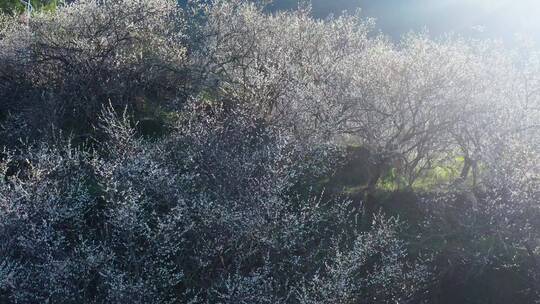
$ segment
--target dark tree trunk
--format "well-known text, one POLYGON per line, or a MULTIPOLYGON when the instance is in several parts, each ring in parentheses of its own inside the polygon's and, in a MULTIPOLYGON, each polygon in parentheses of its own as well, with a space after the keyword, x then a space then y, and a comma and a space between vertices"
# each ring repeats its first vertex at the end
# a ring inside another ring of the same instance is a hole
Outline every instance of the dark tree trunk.
POLYGON ((464 163, 460 176, 462 180, 465 180, 468 176, 472 166, 472 161, 470 157, 469 156, 465 156, 464 159, 464 163))

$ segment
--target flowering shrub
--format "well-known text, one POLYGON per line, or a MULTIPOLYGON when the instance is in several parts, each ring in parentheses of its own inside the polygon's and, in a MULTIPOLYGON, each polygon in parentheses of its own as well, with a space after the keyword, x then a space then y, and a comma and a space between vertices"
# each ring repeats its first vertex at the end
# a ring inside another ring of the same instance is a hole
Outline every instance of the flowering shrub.
POLYGON ((210 114, 195 109, 171 136, 158 142, 147 142, 135 136, 127 118, 115 115, 111 108, 103 110, 101 127, 110 137, 108 143, 93 154, 62 144, 31 149, 17 156, 7 155, 0 167, 7 177, 0 187, 2 251, 3 261, 0 280, 3 298, 15 302, 114 302, 163 303, 172 302, 251 303, 313 303, 314 299, 346 302, 369 297, 377 303, 389 303, 412 297, 425 280, 428 271, 423 266, 410 264, 403 242, 397 237, 397 221, 380 217, 370 232, 358 232, 353 218, 347 214, 348 201, 337 201, 319 196, 294 195, 289 189, 296 178, 306 173, 306 151, 297 151, 291 137, 261 126, 248 111, 237 109, 233 117, 217 109, 210 114), (371 269, 362 280, 356 281, 367 269, 371 269))
POLYGON ((538 149, 539 55, 527 44, 510 50, 493 41, 474 41, 456 37, 432 39, 426 34, 408 34, 397 44, 373 32, 373 21, 352 13, 319 21, 311 17, 309 5, 290 12, 265 13, 263 6, 242 0, 191 1, 183 10, 170 0, 80 0, 51 12, 36 13, 25 21, 0 14, 0 177, 0 302, 11 303, 345 303, 435 303, 456 278, 468 283, 508 268, 529 284, 518 291, 530 302, 539 297, 538 149), (385 216, 380 209, 396 215, 397 206, 385 204, 384 177, 391 176, 410 193, 433 173, 447 169, 452 172, 445 182, 413 193, 418 222, 407 223, 396 216, 385 216), (335 170, 355 162, 365 162, 367 180, 362 184, 343 184, 335 170), (155 118, 166 131, 158 136, 145 136, 142 125, 155 118))
POLYGON ((2 102, 0 110, 21 116, 35 127, 44 130, 52 124, 65 130, 76 130, 79 135, 90 131, 91 124, 95 122, 102 105, 113 101, 117 107, 128 105, 142 113, 152 102, 176 98, 187 84, 185 69, 186 54, 183 15, 173 2, 167 0, 157 1, 103 1, 87 0, 64 6, 52 13, 39 13, 31 18, 26 25, 14 19, 0 32, 0 86, 2 102))

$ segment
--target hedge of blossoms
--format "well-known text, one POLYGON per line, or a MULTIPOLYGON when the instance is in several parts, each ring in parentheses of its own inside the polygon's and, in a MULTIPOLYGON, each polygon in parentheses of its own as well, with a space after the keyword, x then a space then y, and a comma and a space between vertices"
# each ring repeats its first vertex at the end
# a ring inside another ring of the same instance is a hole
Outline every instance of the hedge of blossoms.
POLYGON ((145 141, 136 136, 126 117, 118 117, 111 108, 103 111, 101 129, 110 137, 105 145, 93 152, 72 147, 64 141, 30 148, 16 155, 6 154, 0 168, 6 174, 16 163, 19 167, 17 173, 6 178, 0 187, 2 256, 0 283, 3 299, 8 302, 21 303, 49 302, 62 303, 80 302, 89 303, 165 303, 172 302, 209 303, 351 303, 360 301, 392 303, 413 297, 426 280, 428 273, 426 267, 407 256, 404 242, 398 238, 399 222, 394 219, 377 215, 370 230, 361 232, 348 211, 349 201, 324 198, 316 194, 295 193, 291 189, 302 176, 319 174, 326 168, 310 163, 314 156, 328 155, 329 162, 335 151, 326 146, 316 146, 302 150, 292 137, 281 130, 259 125, 249 110, 235 109, 233 113, 225 113, 221 109, 208 114, 193 107, 167 138, 157 141, 145 141))
POLYGON ((455 37, 433 40, 426 34, 410 34, 396 44, 373 32, 373 21, 351 14, 320 21, 311 17, 309 7, 268 15, 262 6, 241 0, 190 1, 184 9, 169 0, 80 0, 47 13, 37 13, 28 20, 0 15, 0 145, 4 148, 0 162, 0 302, 15 303, 417 303, 436 300, 444 281, 480 278, 489 269, 512 269, 529 284, 515 293, 536 300, 540 291, 538 200, 540 58, 534 47, 527 44, 511 50, 493 41, 473 41, 455 37), (413 236, 398 218, 383 215, 375 195, 383 177, 391 172, 399 185, 412 190, 416 182, 457 161, 459 169, 448 182, 428 188, 421 223, 408 223, 419 227, 413 236), (329 189, 339 167, 347 163, 349 143, 365 148, 368 178, 360 199, 348 198, 341 189, 329 189), (157 126, 158 132, 147 132, 148 125, 157 126))

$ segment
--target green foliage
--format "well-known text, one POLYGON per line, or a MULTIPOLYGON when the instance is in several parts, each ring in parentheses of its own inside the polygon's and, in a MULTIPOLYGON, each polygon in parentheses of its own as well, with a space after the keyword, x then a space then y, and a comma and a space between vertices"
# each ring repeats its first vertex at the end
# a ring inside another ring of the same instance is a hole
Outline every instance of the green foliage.
MULTIPOLYGON (((0 0, 0 12, 6 14, 14 15, 21 14, 27 10, 27 6, 19 0, 0 0)), ((61 0, 28 0, 30 1, 33 12, 45 11, 48 12, 54 11, 59 5, 61 0)))
POLYGON ((421 191, 430 191, 438 188, 444 185, 450 184, 459 178, 460 172, 463 167, 464 163, 464 157, 458 156, 453 158, 449 161, 441 161, 422 174, 414 183, 412 187, 416 190, 421 191))

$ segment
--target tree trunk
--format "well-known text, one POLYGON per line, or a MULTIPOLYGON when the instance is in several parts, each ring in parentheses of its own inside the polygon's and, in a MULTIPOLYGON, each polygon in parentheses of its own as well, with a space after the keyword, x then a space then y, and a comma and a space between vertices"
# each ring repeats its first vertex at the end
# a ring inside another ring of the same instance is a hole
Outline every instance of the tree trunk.
POLYGON ((464 159, 464 163, 460 176, 462 180, 466 180, 466 179, 468 176, 471 169, 472 163, 472 161, 470 157, 469 156, 465 156, 464 159))
POLYGON ((362 229, 369 229, 374 215, 378 210, 375 194, 378 181, 380 180, 385 168, 386 163, 384 159, 381 158, 376 160, 374 164, 370 169, 368 182, 367 187, 365 190, 363 204, 365 214, 364 215, 365 219, 363 222, 362 229))

